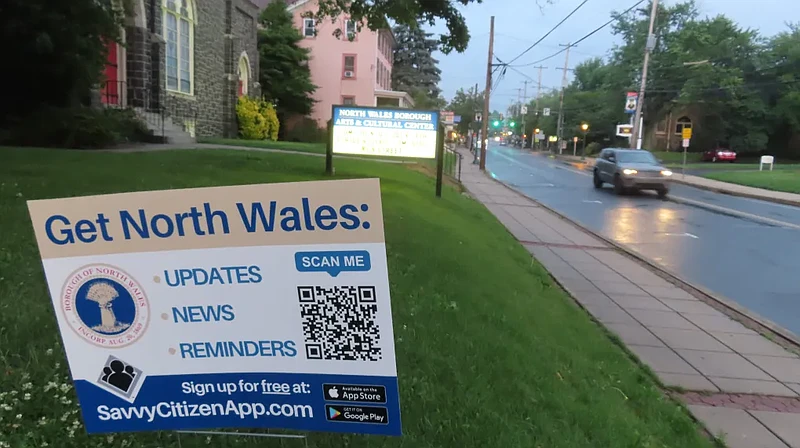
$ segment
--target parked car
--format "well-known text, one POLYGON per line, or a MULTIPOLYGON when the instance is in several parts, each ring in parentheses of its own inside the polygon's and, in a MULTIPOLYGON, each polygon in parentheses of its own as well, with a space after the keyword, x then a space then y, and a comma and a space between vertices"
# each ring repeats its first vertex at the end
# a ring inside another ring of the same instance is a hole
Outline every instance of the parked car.
POLYGON ((605 182, 613 185, 615 193, 622 194, 630 190, 655 190, 660 198, 666 197, 669 191, 671 177, 673 173, 662 165, 649 151, 617 148, 607 148, 602 150, 596 160, 593 172, 593 183, 595 188, 601 188, 605 182))
POLYGON ((732 163, 736 161, 737 153, 729 149, 721 148, 710 150, 703 153, 702 158, 703 161, 713 162, 722 161, 726 161, 732 163))

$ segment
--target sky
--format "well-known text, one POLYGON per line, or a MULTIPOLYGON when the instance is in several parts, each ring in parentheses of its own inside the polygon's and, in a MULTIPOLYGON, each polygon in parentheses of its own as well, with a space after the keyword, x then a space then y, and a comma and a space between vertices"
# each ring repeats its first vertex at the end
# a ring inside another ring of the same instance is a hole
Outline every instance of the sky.
MULTIPOLYGON (((484 89, 489 38, 490 16, 495 15, 495 32, 494 51, 498 58, 505 61, 512 59, 536 41, 571 12, 583 0, 553 0, 553 4, 547 5, 544 0, 538 0, 543 7, 537 6, 537 0, 484 0, 482 4, 473 3, 461 9, 471 33, 470 45, 464 53, 436 54, 442 74, 440 86, 446 99, 450 100, 458 88, 472 88, 477 83, 480 90, 484 89)), ((725 15, 743 27, 754 29, 767 37, 787 29, 786 23, 800 22, 800 0, 695 0, 701 17, 725 15)), ((560 50, 559 46, 578 39, 609 20, 611 11, 622 11, 635 4, 637 0, 589 0, 586 4, 543 41, 519 59, 514 64, 526 64, 546 57, 560 50)), ((619 40, 611 34, 610 25, 570 50, 569 69, 588 58, 606 55, 619 40)), ((491 100, 491 109, 504 112, 510 104, 516 102, 527 78, 508 69, 491 100)), ((565 59, 563 53, 540 64, 548 68, 542 70, 542 90, 560 87, 565 59)), ((538 68, 524 67, 518 69, 534 80, 538 80, 538 68)), ((535 82, 528 82, 527 98, 535 97, 537 88, 535 82)), ((438 34, 445 29, 444 25, 438 23, 431 31, 438 34)), ((678 0, 659 0, 669 5, 675 4, 678 0)))

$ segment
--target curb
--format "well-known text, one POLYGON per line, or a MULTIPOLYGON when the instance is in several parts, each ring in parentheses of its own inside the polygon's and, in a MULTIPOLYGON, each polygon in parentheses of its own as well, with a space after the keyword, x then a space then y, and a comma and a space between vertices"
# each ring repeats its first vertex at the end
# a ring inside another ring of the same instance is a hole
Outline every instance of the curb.
POLYGON ((700 296, 718 307, 721 307, 723 312, 733 319, 747 324, 761 334, 767 333, 776 335, 782 339, 783 345, 788 344, 795 349, 800 348, 800 337, 770 320, 759 315, 726 298, 720 296, 702 287, 694 285, 670 270, 659 265, 640 254, 633 249, 599 234, 548 206, 534 199, 527 196, 515 189, 484 173, 487 178, 522 196, 529 201, 547 210, 589 234, 604 242, 613 248, 646 265, 652 270, 660 273, 677 286, 696 296, 700 296))
MULTIPOLYGON (((758 200, 785 205, 800 207, 800 200, 797 201, 793 200, 755 194, 702 185, 700 185, 678 179, 673 176, 672 182, 692 187, 703 190, 732 196, 758 200)), ((581 163, 580 162, 576 162, 564 157, 564 156, 555 155, 555 158, 563 162, 565 162, 574 166, 581 163)))
POLYGON ((731 196, 753 199, 785 205, 791 206, 800 207, 800 201, 771 197, 762 196, 743 192, 736 192, 720 188, 706 186, 702 186, 677 179, 672 179, 673 182, 692 187, 704 190, 731 196))

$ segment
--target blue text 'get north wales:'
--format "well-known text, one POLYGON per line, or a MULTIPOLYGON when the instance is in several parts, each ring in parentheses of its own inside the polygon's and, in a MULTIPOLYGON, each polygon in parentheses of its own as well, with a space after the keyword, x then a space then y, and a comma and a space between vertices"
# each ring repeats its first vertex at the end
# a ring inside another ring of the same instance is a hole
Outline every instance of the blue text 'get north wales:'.
MULTIPOLYGON (((362 219, 360 214, 369 211, 369 204, 346 204, 336 207, 325 204, 312 207, 308 198, 302 198, 298 206, 279 206, 277 201, 270 201, 266 207, 260 202, 236 203, 238 218, 247 233, 283 231, 287 232, 318 231, 330 231, 340 228, 345 230, 370 229, 370 222, 362 219)), ((118 226, 125 240, 138 239, 181 237, 189 235, 203 236, 230 233, 231 219, 223 210, 214 210, 208 202, 200 207, 191 207, 186 211, 169 214, 162 213, 150 214, 144 209, 134 211, 120 210, 118 226)), ((99 240, 109 242, 114 240, 114 236, 108 231, 112 221, 103 212, 94 217, 72 220, 61 214, 51 215, 45 222, 45 231, 49 240, 56 245, 83 243, 92 243, 99 240)))

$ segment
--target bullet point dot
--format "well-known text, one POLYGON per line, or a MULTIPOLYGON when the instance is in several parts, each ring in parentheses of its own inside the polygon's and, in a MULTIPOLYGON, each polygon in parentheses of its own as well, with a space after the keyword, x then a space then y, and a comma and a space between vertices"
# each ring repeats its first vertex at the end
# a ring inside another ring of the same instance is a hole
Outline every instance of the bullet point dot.
POLYGON ((360 208, 362 212, 366 212, 370 209, 369 208, 368 204, 361 204, 360 208))
POLYGON ((168 320, 169 316, 167 313, 163 313, 162 312, 161 317, 163 320, 168 320))
POLYGON ((177 350, 173 348, 169 348, 168 352, 172 355, 176 354, 177 350))
POLYGON ((370 229, 371 225, 368 221, 364 221, 362 225, 363 228, 366 229, 370 229))
POLYGON ((160 283, 161 281, 161 280, 159 276, 155 276, 154 275, 153 280, 156 283, 160 283))

